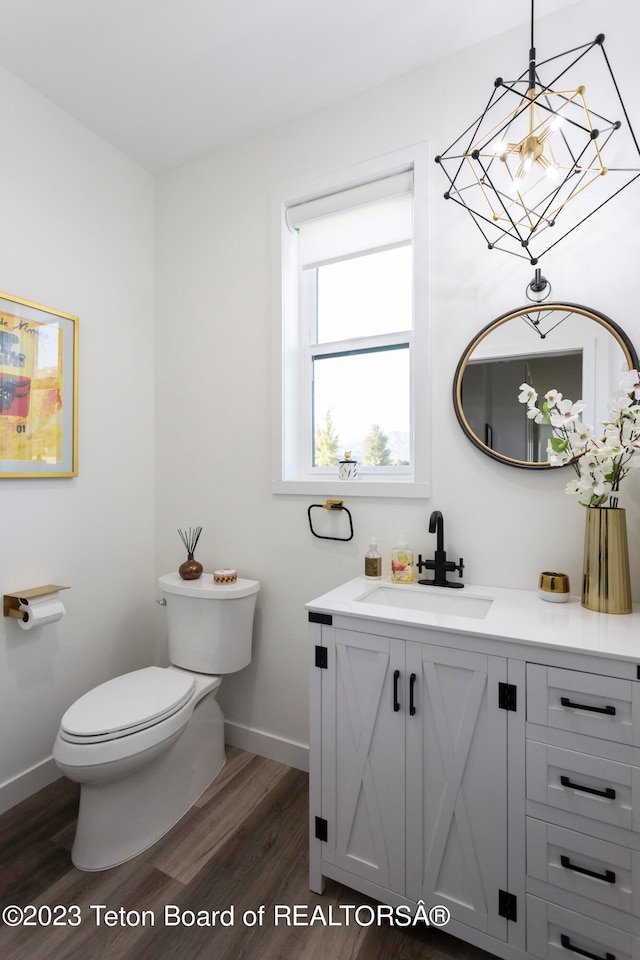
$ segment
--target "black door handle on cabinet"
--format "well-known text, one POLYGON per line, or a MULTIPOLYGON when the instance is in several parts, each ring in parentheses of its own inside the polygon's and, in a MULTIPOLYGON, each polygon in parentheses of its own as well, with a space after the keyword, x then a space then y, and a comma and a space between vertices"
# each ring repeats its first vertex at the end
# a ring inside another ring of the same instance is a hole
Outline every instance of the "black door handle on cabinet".
POLYGON ((607 869, 603 874, 589 869, 572 864, 569 857, 565 855, 561 855, 560 860, 562 867, 587 876, 607 882, 612 884, 616 882, 616 877, 615 872, 607 869))
POLYGON ((398 697, 398 686, 400 675, 400 671, 395 669, 393 680, 393 708, 394 712, 398 712, 400 709, 400 705, 398 697))
POLYGON ((587 951, 572 944, 569 936, 565 934, 561 934, 561 946, 566 949, 583 957, 589 958, 589 960, 615 960, 615 955, 609 952, 605 953, 604 957, 594 953, 587 951))
POLYGON ((611 716, 616 716, 616 709, 613 705, 608 705, 601 707, 573 702, 567 697, 560 697, 561 706, 565 707, 569 707, 574 709, 599 713, 605 714, 611 716))
POLYGON ((417 678, 415 673, 410 674, 410 681, 409 686, 410 696, 409 701, 410 705, 409 710, 410 715, 413 716, 416 714, 416 709, 415 705, 414 696, 415 682, 417 678))
POLYGON ((616 796, 616 791, 612 788, 608 787, 602 790, 572 782, 568 776, 561 775, 560 779, 561 785, 567 787, 587 793, 613 800, 616 796))

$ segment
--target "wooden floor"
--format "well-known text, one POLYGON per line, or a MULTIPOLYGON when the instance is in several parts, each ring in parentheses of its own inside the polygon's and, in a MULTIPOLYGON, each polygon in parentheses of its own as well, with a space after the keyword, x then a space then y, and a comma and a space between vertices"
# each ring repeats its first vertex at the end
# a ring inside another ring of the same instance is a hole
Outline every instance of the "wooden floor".
POLYGON ((279 960, 486 960, 490 956, 431 927, 400 928, 387 925, 289 926, 274 922, 274 905, 299 906, 310 914, 316 904, 322 904, 325 917, 329 905, 353 905, 374 903, 340 884, 329 882, 323 897, 309 892, 307 880, 308 779, 305 773, 230 747, 226 767, 189 813, 161 841, 129 863, 96 874, 77 871, 68 857, 74 835, 78 787, 62 778, 0 817, 0 912, 9 905, 43 908, 23 915, 40 925, 11 927, 0 921, 0 958, 7 960, 279 960), (202 923, 216 910, 224 911, 215 926, 183 925, 194 917, 202 923), (263 925, 248 925, 262 904, 265 908, 263 925), (168 922, 180 917, 180 926, 168 922))

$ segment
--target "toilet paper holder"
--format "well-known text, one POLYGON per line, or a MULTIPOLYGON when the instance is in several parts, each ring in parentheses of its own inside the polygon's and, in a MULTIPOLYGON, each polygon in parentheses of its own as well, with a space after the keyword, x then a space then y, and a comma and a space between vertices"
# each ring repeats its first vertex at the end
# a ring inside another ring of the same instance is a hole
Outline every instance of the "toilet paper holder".
POLYGON ((59 592, 70 588, 66 586, 49 584, 44 586, 36 587, 3 595, 3 616, 22 620, 24 617, 24 611, 20 609, 20 605, 25 600, 32 600, 38 597, 59 592))

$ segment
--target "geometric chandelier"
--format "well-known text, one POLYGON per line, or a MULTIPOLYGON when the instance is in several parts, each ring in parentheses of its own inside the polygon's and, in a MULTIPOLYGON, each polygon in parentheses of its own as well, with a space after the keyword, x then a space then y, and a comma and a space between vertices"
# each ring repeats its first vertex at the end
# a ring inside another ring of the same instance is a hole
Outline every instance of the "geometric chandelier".
POLYGON ((493 92, 482 114, 436 159, 450 182, 445 196, 467 210, 490 248, 512 253, 534 263, 640 176, 640 150, 604 48, 604 34, 594 40, 536 64, 534 41, 534 0, 531 0, 531 37, 528 67, 516 80, 495 79, 493 92), (584 85, 584 58, 595 49, 602 55, 591 59, 589 89, 584 85), (546 79, 540 78, 543 67, 546 79))

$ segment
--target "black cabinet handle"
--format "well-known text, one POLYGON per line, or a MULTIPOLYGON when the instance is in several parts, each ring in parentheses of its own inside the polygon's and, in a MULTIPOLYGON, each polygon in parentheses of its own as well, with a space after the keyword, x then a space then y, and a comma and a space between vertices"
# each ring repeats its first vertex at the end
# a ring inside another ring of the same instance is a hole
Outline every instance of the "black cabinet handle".
POLYGON ((604 957, 585 950, 572 944, 569 936, 565 934, 561 934, 561 943, 562 947, 590 960, 615 960, 615 955, 608 952, 605 953, 604 957))
POLYGON ((414 700, 414 696, 415 682, 417 677, 415 673, 410 674, 410 683, 409 687, 410 693, 410 705, 409 712, 412 717, 416 714, 416 709, 414 700))
POLYGON ((562 696, 560 702, 563 707, 569 707, 575 709, 599 713, 605 714, 611 716, 616 716, 616 708, 611 705, 606 705, 605 707, 601 707, 573 702, 567 697, 562 696))
POLYGON ((607 798, 608 799, 615 799, 616 795, 616 791, 612 788, 608 787, 602 790, 572 782, 568 776, 561 775, 560 779, 561 785, 567 787, 587 793, 607 798))
POLYGON ((393 680, 393 708, 394 712, 398 712, 400 709, 400 705, 398 697, 398 686, 400 674, 400 670, 395 670, 393 680))
POLYGON ((562 867, 593 878, 605 881, 612 884, 616 882, 616 877, 615 872, 607 869, 603 874, 589 869, 572 864, 569 857, 565 855, 561 855, 560 861, 562 867))

